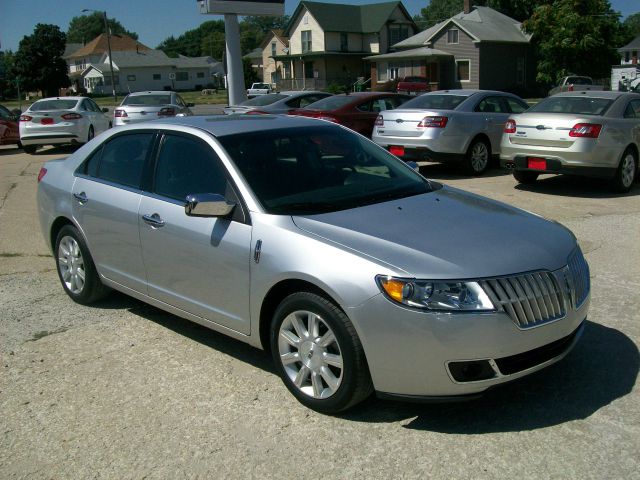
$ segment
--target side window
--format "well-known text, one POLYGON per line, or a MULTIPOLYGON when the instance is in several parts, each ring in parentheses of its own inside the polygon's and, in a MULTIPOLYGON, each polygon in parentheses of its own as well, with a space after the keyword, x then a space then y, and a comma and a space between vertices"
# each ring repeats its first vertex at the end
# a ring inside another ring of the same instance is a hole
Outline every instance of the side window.
POLYGON ((104 145, 96 176, 101 179, 122 185, 135 188, 140 188, 141 179, 145 161, 152 142, 153 133, 138 133, 118 136, 114 138, 104 145))
POLYGON ((475 109, 476 112, 493 113, 508 113, 502 103, 500 97, 486 97, 479 102, 475 109))
POLYGON ((7 120, 9 119, 10 113, 7 109, 6 111, 3 107, 1 108, 0 109, 0 119, 7 120))
POLYGON ((90 111, 90 109, 88 106, 88 100, 83 100, 80 104, 80 105, 79 109, 82 111, 90 111))
POLYGON ((208 193, 216 193, 224 196, 227 183, 225 170, 215 153, 209 145, 198 139, 174 135, 165 135, 158 158, 154 181, 154 193, 177 200, 184 201, 189 194, 208 193))
POLYGON ((365 112, 371 112, 372 110, 372 102, 370 101, 357 106, 356 108, 358 111, 365 112))
POLYGON ((289 107, 294 108, 300 108, 301 106, 305 106, 306 104, 303 105, 303 102, 305 99, 299 97, 290 100, 284 103, 289 107))
POLYGON ((324 97, 314 96, 305 96, 307 97, 300 98, 299 101, 299 108, 302 108, 313 103, 317 101, 321 98, 323 98, 324 97))
POLYGON ((186 105, 182 98, 180 96, 176 95, 176 104, 180 106, 181 107, 186 107, 186 105))
POLYGON ((100 148, 96 149, 84 163, 82 167, 79 170, 80 173, 83 173, 91 177, 97 177, 99 164, 102 153, 103 147, 101 146, 100 148))
POLYGON ((88 105, 89 109, 95 112, 101 112, 101 110, 99 106, 92 100, 88 100, 88 105))
POLYGON ((518 114, 523 112, 529 108, 529 106, 525 103, 516 99, 508 97, 505 98, 507 105, 511 113, 515 113, 518 114))
POLYGON ((385 99, 377 99, 372 102, 372 112, 380 112, 386 110, 385 99))
POLYGON ((639 118, 640 120, 640 100, 632 100, 628 105, 624 113, 624 118, 639 118))

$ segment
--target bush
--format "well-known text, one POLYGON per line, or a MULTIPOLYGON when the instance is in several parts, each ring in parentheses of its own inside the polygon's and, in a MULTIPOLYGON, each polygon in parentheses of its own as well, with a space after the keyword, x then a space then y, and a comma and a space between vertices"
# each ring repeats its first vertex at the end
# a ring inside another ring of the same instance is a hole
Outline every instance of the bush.
POLYGON ((329 93, 336 94, 344 93, 349 91, 348 87, 344 85, 337 82, 331 82, 325 89, 325 91, 329 93))

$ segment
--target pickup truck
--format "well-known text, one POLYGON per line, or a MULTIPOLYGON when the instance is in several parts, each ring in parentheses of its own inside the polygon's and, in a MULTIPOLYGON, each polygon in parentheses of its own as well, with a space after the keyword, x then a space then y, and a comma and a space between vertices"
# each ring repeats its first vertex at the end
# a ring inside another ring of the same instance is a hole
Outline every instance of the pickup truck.
POLYGON ((271 93, 271 86, 266 83, 253 83, 251 87, 247 91, 247 96, 250 98, 261 95, 265 95, 271 93))
POLYGON ((594 85, 592 78, 584 76, 569 76, 562 78, 558 85, 549 91, 549 96, 551 96, 558 93, 570 91, 584 91, 588 90, 595 91, 599 91, 603 90, 603 86, 599 85, 594 85))
POLYGON ((424 93, 430 91, 427 77, 415 76, 407 76, 400 80, 397 85, 396 89, 397 93, 406 93, 411 95, 415 95, 424 93))

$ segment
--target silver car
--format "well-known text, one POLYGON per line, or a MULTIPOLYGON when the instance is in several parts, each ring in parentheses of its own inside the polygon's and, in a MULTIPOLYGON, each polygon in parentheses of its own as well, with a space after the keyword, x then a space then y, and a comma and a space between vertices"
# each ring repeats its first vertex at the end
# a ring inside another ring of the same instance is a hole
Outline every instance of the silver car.
POLYGON ((521 183, 532 183, 543 173, 581 175, 609 180, 614 190, 620 192, 629 192, 638 173, 638 164, 640 148, 640 94, 619 92, 568 92, 546 98, 523 114, 511 117, 505 126, 501 150, 501 165, 511 169, 516 180, 521 183))
POLYGON ((112 124, 110 118, 104 114, 109 109, 99 107, 92 99, 84 97, 56 97, 42 99, 35 102, 20 116, 19 126, 20 138, 24 151, 31 154, 35 153, 38 147, 45 145, 80 144, 88 142, 95 136, 110 128, 112 124))
POLYGON ((233 114, 286 114, 298 108, 302 108, 321 99, 332 96, 330 93, 317 91, 284 91, 281 92, 257 96, 241 103, 239 105, 226 107, 223 112, 228 115, 233 114))
POLYGON ((186 103, 176 92, 170 91, 146 91, 131 93, 125 97, 119 106, 115 108, 114 113, 113 125, 117 126, 146 121, 177 116, 189 116, 193 114, 189 107, 193 107, 194 103, 186 103))
POLYGON ((528 108, 527 104, 517 96, 503 92, 478 90, 446 90, 432 92, 421 95, 405 103, 398 109, 382 112, 378 117, 373 131, 372 140, 400 158, 407 160, 461 163, 467 174, 480 175, 488 168, 492 156, 500 153, 500 141, 504 125, 510 114, 523 112, 528 108))
POLYGON ((380 396, 414 399, 442 399, 479 394, 491 387, 526 375, 562 359, 580 338, 589 306, 589 269, 572 233, 558 224, 498 202, 429 181, 383 149, 344 127, 316 119, 263 115, 184 118, 117 128, 64 159, 47 162, 39 174, 38 199, 41 228, 54 254, 61 285, 72 300, 86 305, 100 298, 111 288, 270 352, 284 384, 303 405, 329 414, 354 406, 375 391, 380 396))

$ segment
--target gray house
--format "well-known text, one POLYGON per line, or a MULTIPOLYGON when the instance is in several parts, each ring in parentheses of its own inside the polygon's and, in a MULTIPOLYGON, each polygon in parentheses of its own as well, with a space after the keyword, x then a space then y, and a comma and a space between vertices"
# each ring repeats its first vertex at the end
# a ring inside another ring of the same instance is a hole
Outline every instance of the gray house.
POLYGON ((518 92, 530 91, 535 85, 535 61, 530 43, 530 36, 523 31, 519 22, 489 7, 470 7, 470 0, 465 0, 462 12, 426 30, 393 45, 394 53, 367 57, 372 63, 372 87, 380 87, 390 80, 412 75, 427 76, 433 89, 470 88, 491 89, 518 92))

